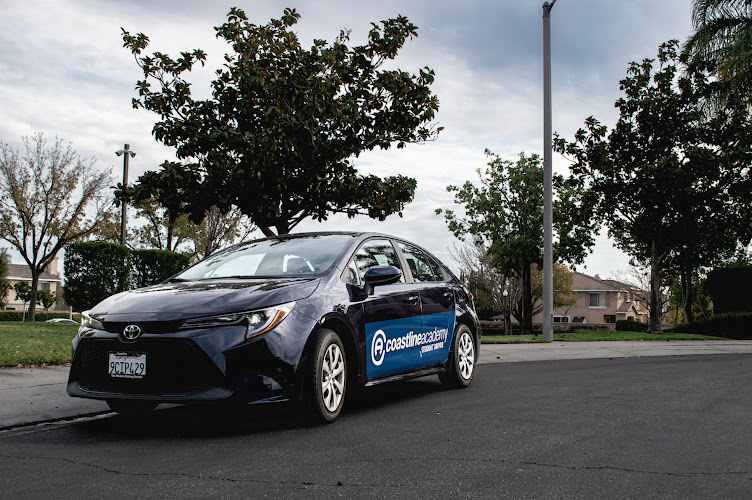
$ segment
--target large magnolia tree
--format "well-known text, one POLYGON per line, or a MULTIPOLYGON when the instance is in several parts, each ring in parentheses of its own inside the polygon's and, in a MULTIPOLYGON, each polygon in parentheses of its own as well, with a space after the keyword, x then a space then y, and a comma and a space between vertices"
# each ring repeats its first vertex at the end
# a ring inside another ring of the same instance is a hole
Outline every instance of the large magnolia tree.
POLYGON ((147 35, 122 32, 125 45, 134 55, 145 77, 136 86, 139 94, 132 105, 155 112, 160 117, 152 131, 157 140, 175 149, 179 162, 165 162, 159 171, 146 172, 133 187, 118 193, 123 198, 156 200, 173 215, 185 211, 194 222, 200 222, 214 205, 225 214, 235 205, 266 235, 287 233, 307 217, 322 221, 331 213, 364 214, 380 220, 400 211, 413 198, 416 180, 402 175, 381 178, 375 175, 360 175, 351 161, 361 153, 376 148, 386 149, 433 139, 440 129, 431 126, 439 101, 429 90, 435 75, 429 68, 420 69, 417 75, 397 69, 384 69, 408 40, 417 36, 417 27, 402 16, 373 24, 364 45, 348 47, 349 32, 343 31, 332 43, 317 39, 308 50, 302 47, 294 28, 301 15, 288 8, 280 19, 273 19, 264 25, 252 24, 241 9, 232 8, 225 23, 216 28, 217 37, 227 42, 231 48, 211 85, 211 98, 195 100, 185 76, 197 64, 205 64, 206 55, 200 48, 174 59, 160 52, 142 55, 149 43, 147 35))
POLYGON ((42 133, 23 139, 24 148, 21 152, 0 141, 0 237, 12 245, 21 255, 29 267, 32 276, 28 320, 34 322, 37 302, 37 292, 39 275, 67 243, 86 237, 94 231, 98 223, 112 207, 112 198, 108 188, 111 184, 110 170, 98 170, 93 159, 81 158, 71 146, 58 139, 48 144, 42 133))

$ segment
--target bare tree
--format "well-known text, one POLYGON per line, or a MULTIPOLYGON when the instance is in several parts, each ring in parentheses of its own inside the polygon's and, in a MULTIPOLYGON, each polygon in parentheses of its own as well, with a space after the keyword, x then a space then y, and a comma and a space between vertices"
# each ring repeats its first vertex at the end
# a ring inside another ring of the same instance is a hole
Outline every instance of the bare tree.
POLYGON ((521 317, 521 298, 522 288, 519 279, 515 276, 505 276, 492 265, 490 256, 484 244, 478 238, 473 245, 454 246, 450 252, 451 257, 457 262, 464 277, 465 283, 474 295, 476 304, 483 308, 490 308, 493 312, 500 311, 504 313, 505 321, 505 334, 511 334, 511 314, 519 321, 521 317))
POLYGON ((23 138, 25 152, 21 153, 0 141, 0 238, 4 239, 20 252, 30 269, 32 277, 29 316, 28 321, 35 321, 38 282, 39 276, 66 243, 86 237, 94 231, 98 223, 112 207, 113 199, 108 189, 111 184, 110 169, 102 172, 95 168, 95 159, 82 159, 71 146, 56 138, 53 144, 48 145, 42 133, 23 138))
POLYGON ((216 206, 211 206, 201 224, 190 224, 190 233, 187 239, 193 242, 193 252, 196 259, 203 259, 225 246, 240 241, 245 241, 256 228, 247 216, 243 215, 236 206, 224 215, 216 206))
MULTIPOLYGON (((619 271, 614 275, 613 280, 625 285, 629 288, 629 292, 633 301, 638 302, 652 317, 651 304, 651 274, 649 270, 632 266, 628 271, 619 271)), ((669 288, 667 284, 661 282, 658 293, 660 312, 660 322, 663 323, 670 308, 670 299, 669 288)))

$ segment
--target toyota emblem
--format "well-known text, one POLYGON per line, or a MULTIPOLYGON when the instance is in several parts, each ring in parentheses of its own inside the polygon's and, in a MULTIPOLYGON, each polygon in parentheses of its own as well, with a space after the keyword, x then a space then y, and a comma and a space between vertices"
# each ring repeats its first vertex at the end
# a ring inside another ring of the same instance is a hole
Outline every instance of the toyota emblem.
POLYGON ((123 331, 123 335, 126 339, 130 340, 134 340, 138 338, 142 334, 142 330, 140 326, 132 324, 125 327, 123 331))

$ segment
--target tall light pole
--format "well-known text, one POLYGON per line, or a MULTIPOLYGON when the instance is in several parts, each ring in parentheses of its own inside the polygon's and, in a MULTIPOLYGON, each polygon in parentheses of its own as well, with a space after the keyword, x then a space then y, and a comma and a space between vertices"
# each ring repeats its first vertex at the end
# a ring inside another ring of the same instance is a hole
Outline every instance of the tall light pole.
POLYGON ((550 31, 550 13, 556 1, 552 0, 550 4, 545 2, 542 7, 543 13, 543 47, 544 111, 544 256, 543 283, 543 339, 548 342, 553 342, 553 277, 552 230, 552 118, 551 91, 551 54, 550 31))
MULTIPOLYGON (((123 177, 123 189, 127 188, 128 176, 128 171, 129 157, 135 157, 136 153, 129 150, 129 144, 125 144, 123 149, 115 152, 117 156, 124 156, 123 177)), ((126 242, 127 208, 127 202, 124 198, 122 202, 121 223, 121 235, 120 244, 124 246, 126 242)))

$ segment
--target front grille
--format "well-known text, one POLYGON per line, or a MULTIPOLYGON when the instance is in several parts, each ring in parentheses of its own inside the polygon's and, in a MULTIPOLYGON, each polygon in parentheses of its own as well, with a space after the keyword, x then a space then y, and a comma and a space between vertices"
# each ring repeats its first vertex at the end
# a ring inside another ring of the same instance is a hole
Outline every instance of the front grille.
POLYGON ((150 333, 159 334, 176 332, 183 321, 158 321, 136 322, 112 322, 106 321, 102 323, 104 327, 108 332, 115 333, 122 333, 125 327, 129 325, 136 324, 140 326, 144 333, 150 333))
POLYGON ((82 390, 93 392, 104 392, 130 394, 181 396, 193 394, 217 387, 227 387, 227 383, 216 366, 197 346, 188 340, 178 339, 142 339, 132 344, 125 344, 115 339, 86 339, 79 344, 76 354, 75 373, 71 376, 82 390), (110 352, 138 354, 147 353, 146 375, 141 379, 125 379, 111 377, 108 372, 108 360, 110 352))

